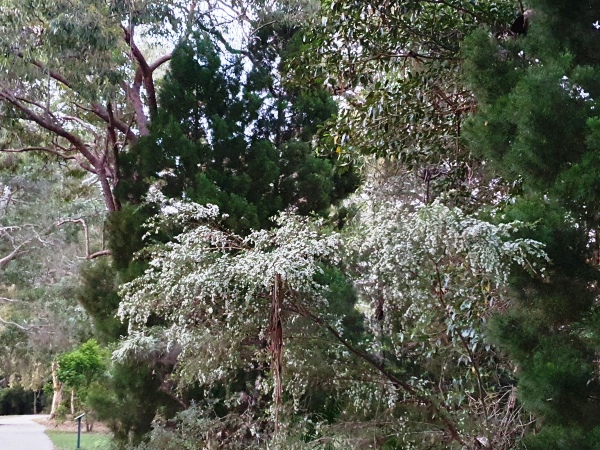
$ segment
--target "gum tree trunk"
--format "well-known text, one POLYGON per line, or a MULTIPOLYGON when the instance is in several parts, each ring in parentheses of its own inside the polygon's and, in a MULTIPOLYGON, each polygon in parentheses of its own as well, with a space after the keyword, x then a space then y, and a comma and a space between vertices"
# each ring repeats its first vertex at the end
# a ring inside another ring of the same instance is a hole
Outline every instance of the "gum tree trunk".
POLYGON ((51 365, 52 371, 53 391, 53 395, 50 415, 50 419, 54 419, 58 411, 58 409, 62 399, 62 384, 59 382, 57 374, 58 370, 58 364, 55 360, 51 365))

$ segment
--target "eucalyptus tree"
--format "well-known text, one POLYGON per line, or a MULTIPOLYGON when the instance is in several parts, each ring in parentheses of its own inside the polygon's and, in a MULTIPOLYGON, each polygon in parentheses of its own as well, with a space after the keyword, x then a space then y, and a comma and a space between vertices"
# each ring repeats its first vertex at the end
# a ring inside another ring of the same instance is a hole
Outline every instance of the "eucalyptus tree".
MULTIPOLYGON (((156 81, 158 69, 171 58, 171 49, 181 38, 198 29, 210 30, 224 45, 228 45, 223 33, 225 24, 249 19, 251 4, 213 4, 209 2, 165 1, 102 2, 97 0, 37 2, 10 0, 0 4, 0 65, 2 72, 0 79, 0 118, 3 122, 0 149, 5 152, 45 152, 65 161, 70 161, 96 175, 102 190, 107 211, 119 210, 119 203, 112 192, 119 182, 119 154, 149 132, 150 124, 157 112, 156 81), (153 60, 149 55, 163 48, 168 49, 153 60)), ((242 31, 248 28, 242 24, 236 28, 242 31)))
POLYGON ((74 294, 77 283, 79 262, 98 254, 102 247, 103 203, 95 187, 81 182, 85 173, 81 171, 70 171, 50 163, 46 158, 28 154, 6 154, 1 157, 0 182, 3 194, 0 225, 4 231, 0 244, 5 256, 0 273, 0 337, 3 387, 14 384, 34 391, 37 397, 50 376, 52 358, 57 354, 68 349, 80 339, 89 336, 88 317, 76 301, 74 294))

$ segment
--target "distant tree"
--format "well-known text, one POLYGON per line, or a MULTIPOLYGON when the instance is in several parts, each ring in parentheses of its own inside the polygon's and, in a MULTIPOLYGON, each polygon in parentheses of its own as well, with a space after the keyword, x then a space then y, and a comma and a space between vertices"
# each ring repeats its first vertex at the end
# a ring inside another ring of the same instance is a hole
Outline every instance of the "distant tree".
POLYGON ((75 414, 76 408, 75 400, 77 400, 77 410, 80 406, 86 413, 86 425, 87 431, 92 431, 94 420, 88 417, 92 412, 87 401, 87 397, 93 382, 100 380, 106 372, 107 358, 107 352, 101 349, 96 341, 92 339, 79 345, 77 348, 70 352, 59 355, 57 359, 58 364, 57 377, 58 381, 65 387, 71 390, 71 398, 70 400, 71 414, 75 414))
POLYGON ((0 236, 0 251, 9 256, 0 270, 0 377, 4 386, 18 384, 34 391, 34 397, 40 397, 44 386, 51 376, 51 362, 56 355, 69 349, 81 339, 89 339, 88 315, 77 303, 75 295, 79 262, 91 257, 102 245, 102 202, 95 187, 82 184, 83 171, 67 169, 54 164, 46 157, 29 154, 2 154, 0 158, 0 189, 1 194, 0 226, 7 231, 0 236))

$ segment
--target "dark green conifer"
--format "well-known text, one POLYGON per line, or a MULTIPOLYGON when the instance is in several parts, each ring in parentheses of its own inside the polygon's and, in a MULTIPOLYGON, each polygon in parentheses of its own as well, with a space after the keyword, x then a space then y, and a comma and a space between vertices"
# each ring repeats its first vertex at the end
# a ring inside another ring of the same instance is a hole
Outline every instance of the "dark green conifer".
POLYGON ((513 281, 515 296, 509 311, 496 317, 489 332, 518 364, 518 390, 524 406, 540 418, 541 434, 525 439, 526 448, 564 449, 597 448, 597 435, 600 425, 600 383, 597 363, 599 326, 597 308, 599 282, 598 261, 600 214, 599 151, 597 126, 600 102, 600 32, 594 25, 600 17, 600 2, 592 0, 569 2, 562 0, 533 0, 527 5, 534 10, 527 36, 497 38, 481 30, 470 37, 464 48, 466 56, 466 73, 478 98, 478 110, 465 133, 471 149, 487 159, 499 174, 522 184, 522 194, 503 210, 501 218, 508 220, 516 219, 535 224, 527 236, 543 242, 552 261, 545 277, 532 281, 527 277, 516 276, 513 281))
MULTIPOLYGON (((183 197, 202 204, 217 204, 223 214, 222 226, 239 233, 272 226, 271 218, 284 208, 295 207, 302 214, 326 214, 331 204, 355 188, 357 179, 353 173, 335 174, 332 162, 313 155, 312 141, 318 127, 335 112, 335 104, 325 91, 303 94, 287 90, 281 84, 280 65, 290 41, 298 30, 268 26, 261 29, 254 44, 249 50, 251 66, 236 55, 226 55, 207 35, 197 34, 177 47, 159 91, 159 107, 148 136, 142 137, 134 148, 120 158, 120 178, 116 193, 122 205, 121 210, 112 213, 107 226, 113 265, 97 264, 85 271, 82 302, 95 321, 97 334, 105 341, 117 340, 124 332, 124 326, 114 318, 119 302, 117 291, 118 284, 132 279, 144 269, 144 260, 133 256, 144 247, 142 223, 156 212, 143 201, 150 185, 157 182, 167 197, 183 197)), ((108 418, 121 445, 138 442, 149 429, 156 410, 166 405, 165 414, 172 410, 172 399, 160 390, 161 383, 174 367, 149 360, 115 365, 106 392, 100 392, 90 398, 101 416, 108 418)), ((240 382, 246 374, 240 374, 232 383, 240 382)), ((161 323, 157 316, 152 323, 161 323)))

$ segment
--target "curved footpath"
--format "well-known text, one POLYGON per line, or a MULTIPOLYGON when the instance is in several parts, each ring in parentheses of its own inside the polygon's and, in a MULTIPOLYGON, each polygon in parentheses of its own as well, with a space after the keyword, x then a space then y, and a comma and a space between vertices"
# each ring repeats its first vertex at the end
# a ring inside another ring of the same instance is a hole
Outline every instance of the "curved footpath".
POLYGON ((33 419, 41 419, 49 417, 42 415, 24 415, 20 416, 0 416, 0 449, 5 450, 54 450, 53 445, 48 437, 44 432, 45 427, 33 421, 33 419))

